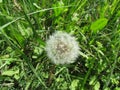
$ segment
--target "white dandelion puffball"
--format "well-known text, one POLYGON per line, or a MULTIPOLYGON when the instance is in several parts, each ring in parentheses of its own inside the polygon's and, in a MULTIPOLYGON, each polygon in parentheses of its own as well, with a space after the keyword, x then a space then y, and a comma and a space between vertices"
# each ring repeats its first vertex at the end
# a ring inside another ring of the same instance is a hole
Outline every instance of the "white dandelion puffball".
POLYGON ((52 35, 50 37, 46 42, 46 51, 48 56, 54 64, 66 64, 73 63, 75 61, 79 54, 79 47, 78 42, 74 39, 76 38, 64 32, 56 31, 58 32, 56 32, 52 35))

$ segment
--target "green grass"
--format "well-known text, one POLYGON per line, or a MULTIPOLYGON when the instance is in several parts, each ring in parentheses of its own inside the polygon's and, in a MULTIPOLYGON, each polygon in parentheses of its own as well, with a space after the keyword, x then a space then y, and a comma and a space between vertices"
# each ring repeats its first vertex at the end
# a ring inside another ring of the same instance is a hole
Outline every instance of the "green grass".
POLYGON ((0 0, 0 90, 120 90, 120 0, 0 0), (81 49, 80 54, 75 63, 67 65, 54 65, 47 56, 45 50, 46 41, 52 33, 56 31, 64 31, 72 34, 76 37, 78 42, 81 49))

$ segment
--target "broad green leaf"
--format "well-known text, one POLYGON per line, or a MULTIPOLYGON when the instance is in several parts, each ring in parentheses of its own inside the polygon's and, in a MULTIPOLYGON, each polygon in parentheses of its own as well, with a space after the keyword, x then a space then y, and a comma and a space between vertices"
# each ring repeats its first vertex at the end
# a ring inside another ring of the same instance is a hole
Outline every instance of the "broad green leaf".
POLYGON ((94 77, 91 77, 89 84, 92 85, 94 85, 95 79, 96 81, 96 76, 92 76, 94 77))
POLYGON ((4 71, 2 74, 2 75, 11 76, 15 75, 15 74, 19 73, 19 70, 14 71, 12 70, 6 70, 8 71, 4 71))
POLYGON ((100 90, 100 84, 101 83, 97 82, 94 87, 94 90, 100 90))
POLYGON ((120 87, 117 87, 113 90, 120 90, 120 87))
POLYGON ((105 18, 101 18, 92 23, 90 29, 94 32, 92 33, 96 33, 103 29, 106 25, 108 21, 109 20, 105 18))
POLYGON ((111 90, 109 89, 111 88, 107 87, 103 90, 111 90))
POLYGON ((70 87, 71 89, 72 90, 76 90, 77 85, 78 87, 79 80, 75 79, 77 80, 73 80, 70 87))
POLYGON ((1 3, 4 1, 0 0, 0 4, 1 3))
POLYGON ((92 76, 94 77, 91 77, 89 84, 92 86, 95 86, 93 87, 94 89, 95 90, 99 90, 100 86, 100 83, 97 81, 96 83, 96 76, 92 76))
POLYGON ((15 74, 14 77, 17 81, 20 77, 20 75, 15 74))

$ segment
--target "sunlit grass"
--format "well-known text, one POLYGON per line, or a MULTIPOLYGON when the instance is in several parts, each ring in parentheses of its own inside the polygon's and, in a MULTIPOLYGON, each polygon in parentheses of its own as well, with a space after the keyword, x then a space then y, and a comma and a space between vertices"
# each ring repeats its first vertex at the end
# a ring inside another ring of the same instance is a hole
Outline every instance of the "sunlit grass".
POLYGON ((56 0, 52 1, 53 0, 18 0, 0 0, 0 90, 23 90, 21 89, 30 90, 119 90, 120 88, 120 5, 120 1, 118 0, 74 0, 59 0, 61 1, 56 0), (49 38, 55 31, 63 31, 73 35, 77 40, 79 44, 80 52, 79 56, 75 62, 70 64, 60 65, 54 65, 48 57, 45 50, 46 42, 49 38))

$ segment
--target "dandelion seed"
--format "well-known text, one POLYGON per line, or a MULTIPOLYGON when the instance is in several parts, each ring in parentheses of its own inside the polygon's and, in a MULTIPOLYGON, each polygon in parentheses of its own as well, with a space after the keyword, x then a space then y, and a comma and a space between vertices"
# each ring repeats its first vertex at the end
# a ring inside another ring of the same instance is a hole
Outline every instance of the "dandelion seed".
POLYGON ((76 38, 64 32, 56 31, 58 32, 56 32, 52 35, 50 37, 47 41, 46 44, 46 51, 48 56, 51 60, 53 63, 58 64, 66 64, 73 63, 75 61, 79 54, 79 47, 78 42, 74 39, 76 38))

